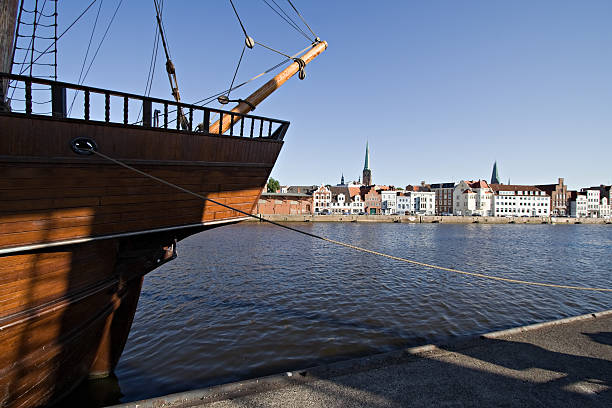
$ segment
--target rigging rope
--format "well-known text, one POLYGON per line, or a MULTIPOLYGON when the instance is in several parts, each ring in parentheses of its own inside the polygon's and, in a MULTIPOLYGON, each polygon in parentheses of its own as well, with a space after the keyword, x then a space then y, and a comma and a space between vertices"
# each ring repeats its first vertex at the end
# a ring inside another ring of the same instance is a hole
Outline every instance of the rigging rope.
POLYGON ((281 11, 288 18, 286 18, 277 11, 273 6, 269 4, 267 0, 261 0, 281 18, 297 31, 299 33, 304 36, 304 37, 310 41, 312 41, 312 39, 288 16, 276 2, 274 2, 281 11))
MULTIPOLYGON (((84 82, 87 76, 91 69, 101 47, 104 42, 106 37, 115 18, 119 9, 123 2, 123 0, 120 0, 118 3, 113 15, 104 33, 102 38, 99 43, 97 48, 83 77, 82 82, 84 82)), ((76 97, 80 90, 76 90, 72 103, 73 105, 76 97)), ((71 109, 72 109, 72 104, 71 109)))
POLYGON ((604 288, 577 286, 556 284, 537 282, 506 278, 473 272, 468 272, 412 260, 383 253, 328 238, 275 222, 261 217, 232 207, 167 181, 135 168, 123 162, 110 157, 90 147, 89 149, 83 149, 120 166, 163 184, 193 196, 258 220, 262 222, 266 222, 291 231, 318 239, 337 245, 358 251, 375 255, 423 267, 479 278, 510 283, 553 288, 605 292, 612 292, 612 288, 604 288))
POLYGON ((318 38, 318 37, 306 22, 305 20, 291 1, 292 0, 287 0, 288 2, 304 23, 316 39, 318 38))
POLYGON ((233 78, 231 82, 230 86, 227 92, 227 97, 229 100, 230 93, 234 84, 235 79, 242 61, 243 56, 246 49, 246 43, 243 47, 236 69, 234 73, 233 78))
MULTIPOLYGON (((248 42, 250 37, 249 37, 243 24, 234 5, 232 0, 229 0, 232 7, 237 18, 239 22, 243 32, 245 36, 246 41, 248 42)), ((252 48, 251 46, 250 48, 252 48)))
MULTIPOLYGON (((82 17, 96 2, 98 0, 92 0, 92 1, 85 9, 57 38, 54 44, 49 45, 49 47, 43 51, 43 53, 38 56, 33 62, 35 62, 44 55, 44 53, 53 47, 55 43, 67 33, 82 17)), ((24 73, 29 67, 22 67, 22 69, 19 74, 20 75, 24 73)))
MULTIPOLYGON (((100 13, 104 0, 100 0, 99 7, 97 12, 92 30, 86 52, 81 69, 78 79, 77 84, 81 84, 82 75, 86 65, 87 59, 92 42, 95 31, 99 17, 100 13)), ((78 93, 76 91, 67 114, 70 115, 78 93)))

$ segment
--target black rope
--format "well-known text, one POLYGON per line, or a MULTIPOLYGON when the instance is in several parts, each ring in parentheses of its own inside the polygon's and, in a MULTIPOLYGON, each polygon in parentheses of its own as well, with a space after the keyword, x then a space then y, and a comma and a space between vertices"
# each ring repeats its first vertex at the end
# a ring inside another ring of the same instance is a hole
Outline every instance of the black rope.
MULTIPOLYGON (((98 0, 92 0, 92 1, 85 9, 69 26, 69 27, 65 29, 59 37, 58 35, 56 42, 64 36, 82 17, 97 1, 98 0)), ((24 74, 22 73, 30 67, 25 67, 19 74, 19 75, 24 74)), ((52 48, 54 44, 51 44, 45 51, 45 52, 52 48)), ((41 53, 33 62, 36 62, 42 55, 41 53)))
MULTIPOLYGON (((40 105, 47 104, 52 102, 52 100, 47 100, 49 101, 39 102, 35 101, 31 101, 31 103, 40 105)), ((25 99, 13 98, 10 100, 15 101, 22 102, 26 102, 26 100, 25 99)))
POLYGON ((230 93, 232 89, 237 73, 241 64, 242 59, 246 48, 246 45, 244 45, 235 71, 229 88, 227 92, 227 96, 229 100, 230 93))
MULTIPOLYGON (((38 27, 50 28, 55 26, 55 24, 48 24, 50 25, 35 23, 37 24, 31 23, 21 22, 22 25, 30 26, 34 26, 35 25, 38 27)), ((53 16, 48 16, 38 13, 39 17, 51 17, 53 16)))
MULTIPOLYGON (((279 13, 273 6, 269 4, 267 0, 261 0, 281 18, 302 35, 307 39, 311 41, 310 37, 301 29, 297 26, 293 20, 289 20, 279 13)), ((280 10, 286 15, 282 9, 280 10)))
MULTIPOLYGON (((104 42, 106 37, 119 9, 122 4, 123 0, 120 0, 110 21, 106 29, 102 38, 99 43, 97 48, 83 77, 83 83, 85 79, 90 71, 101 47, 104 42)), ((77 94, 81 91, 77 90, 73 99, 73 103, 77 94)))
POLYGON ((234 5, 232 0, 229 0, 231 5, 238 20, 242 29, 246 39, 247 39, 248 41, 249 37, 243 24, 240 18, 234 5))
POLYGON ((302 21, 307 27, 313 35, 315 37, 315 41, 318 37, 313 31, 302 16, 297 9, 290 0, 287 0, 288 2, 301 19, 302 21))
MULTIPOLYGON (((152 53, 150 61, 149 70, 147 76, 147 82, 145 87, 144 95, 149 96, 152 88, 152 84, 154 77, 155 70, 160 38, 159 26, 156 23, 155 28, 155 34, 153 46, 152 53)), ((132 124, 137 124, 141 122, 140 118, 143 110, 143 106, 141 104, 139 111, 136 122, 132 124)), ((163 0, 159 2, 160 14, 160 19, 163 15, 163 0)))
MULTIPOLYGON (((90 49, 97 25, 100 13, 104 0, 100 0, 99 7, 96 15, 88 44, 79 75, 78 79, 77 84, 81 85, 82 83, 81 81, 87 60, 90 49)), ((78 93, 75 91, 70 107, 68 111, 68 115, 70 115, 78 93)))
POLYGON ((255 41, 255 44, 257 44, 267 49, 277 53, 284 56, 288 58, 292 58, 292 57, 282 52, 268 46, 264 45, 264 44, 257 41, 255 41))

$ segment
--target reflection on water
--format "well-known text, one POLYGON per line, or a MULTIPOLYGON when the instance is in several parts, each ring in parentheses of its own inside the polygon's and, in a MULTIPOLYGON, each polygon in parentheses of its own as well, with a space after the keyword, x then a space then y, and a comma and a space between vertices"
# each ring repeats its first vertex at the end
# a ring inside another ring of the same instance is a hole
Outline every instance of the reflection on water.
MULTIPOLYGON (((423 268, 335 246, 268 225, 250 223, 220 228, 189 238, 180 244, 178 259, 147 275, 129 340, 116 372, 122 392, 115 386, 104 392, 105 403, 136 400, 314 365, 349 357, 388 351, 398 348, 612 308, 611 294, 523 286, 478 279, 423 268)), ((612 229, 607 226, 386 224, 334 223, 295 224, 310 232, 406 258, 459 269, 524 280, 605 287, 611 287, 612 229)))

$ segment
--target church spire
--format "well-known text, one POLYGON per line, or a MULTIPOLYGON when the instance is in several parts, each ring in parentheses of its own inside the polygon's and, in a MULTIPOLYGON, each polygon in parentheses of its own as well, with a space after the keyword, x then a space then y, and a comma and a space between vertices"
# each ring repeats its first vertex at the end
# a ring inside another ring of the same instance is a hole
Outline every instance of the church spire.
POLYGON ((491 179, 491 184, 500 184, 496 160, 494 163, 491 179))
POLYGON ((372 185, 373 185, 372 176, 371 170, 369 166, 369 145, 367 141, 366 143, 366 150, 364 168, 362 173, 363 177, 363 184, 367 186, 372 185))

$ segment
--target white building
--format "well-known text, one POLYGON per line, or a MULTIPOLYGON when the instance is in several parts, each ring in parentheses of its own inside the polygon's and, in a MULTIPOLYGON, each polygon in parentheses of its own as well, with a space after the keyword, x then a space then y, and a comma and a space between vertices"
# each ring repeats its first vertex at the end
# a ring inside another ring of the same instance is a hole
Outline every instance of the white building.
POLYGON ((359 188, 344 186, 338 186, 334 187, 331 187, 332 198, 329 209, 331 213, 340 215, 357 214, 364 211, 364 203, 361 198, 359 188))
POLYGON ((583 218, 588 216, 588 203, 586 194, 573 192, 570 199, 570 216, 576 218, 583 218))
POLYGON ((386 214, 388 215, 397 213, 397 199, 398 191, 392 190, 380 190, 381 198, 381 210, 382 214, 386 214))
POLYGON ((583 192, 586 192, 587 204, 587 217, 599 217, 600 213, 600 191, 597 189, 592 189, 584 190, 583 188, 583 192))
POLYGON ((436 193, 427 191, 405 191, 404 193, 400 192, 396 197, 397 202, 396 207, 396 213, 403 214, 430 215, 435 215, 436 210, 435 205, 435 201, 436 193))
POLYGON ((550 197, 543 191, 534 186, 514 185, 490 184, 493 194, 491 210, 494 216, 550 216, 550 197))
POLYGON ((332 202, 331 192, 325 185, 321 185, 317 190, 313 192, 313 207, 314 213, 324 213, 331 212, 331 200, 332 202))
POLYGON ((470 216, 474 215, 489 216, 493 215, 492 208, 492 201, 493 193, 488 183, 484 180, 472 181, 461 180, 454 189, 453 196, 453 211, 454 215, 470 216))
POLYGON ((610 218, 612 215, 612 210, 610 202, 607 197, 603 197, 602 199, 601 197, 599 217, 604 218, 610 218))

